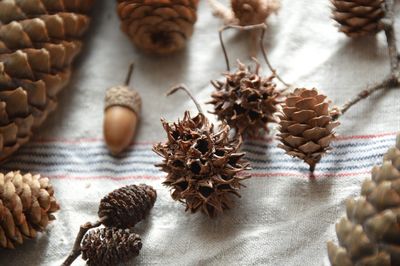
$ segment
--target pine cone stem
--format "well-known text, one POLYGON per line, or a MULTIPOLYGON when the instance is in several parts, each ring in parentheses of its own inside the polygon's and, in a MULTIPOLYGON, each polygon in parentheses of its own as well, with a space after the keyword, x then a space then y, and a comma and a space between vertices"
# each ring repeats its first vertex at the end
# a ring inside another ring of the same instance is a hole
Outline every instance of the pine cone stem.
POLYGON ((199 113, 204 115, 204 113, 199 103, 192 94, 189 90, 185 84, 181 84, 172 88, 167 92, 167 96, 169 96, 175 93, 179 90, 183 90, 192 100, 196 106, 197 109, 199 113))
POLYGON ((230 71, 230 62, 225 44, 224 43, 223 32, 229 29, 236 29, 240 30, 249 31, 260 29, 261 30, 260 41, 260 46, 263 56, 264 59, 268 67, 271 71, 281 83, 287 87, 291 86, 283 80, 276 72, 276 69, 272 67, 272 65, 269 60, 264 46, 263 44, 267 25, 264 22, 260 24, 246 26, 234 25, 233 24, 224 26, 219 30, 219 34, 220 44, 223 51, 227 69, 227 71, 230 71))
POLYGON ((81 253, 81 243, 83 238, 88 231, 93 228, 99 227, 106 218, 107 217, 102 217, 101 219, 94 223, 92 223, 88 222, 83 225, 80 226, 80 229, 75 240, 73 248, 70 254, 69 255, 62 264, 61 266, 68 266, 72 264, 81 253))
POLYGON ((352 99, 347 101, 340 109, 340 113, 335 116, 333 120, 336 120, 342 115, 348 111, 352 106, 356 104, 363 99, 367 98, 371 95, 377 91, 384 89, 389 89, 394 88, 400 86, 400 55, 397 48, 396 43, 396 37, 394 27, 394 0, 385 0, 385 17, 383 20, 384 26, 384 30, 386 37, 388 45, 388 51, 390 60, 391 72, 390 76, 384 79, 384 80, 370 88, 365 89, 358 94, 352 99))

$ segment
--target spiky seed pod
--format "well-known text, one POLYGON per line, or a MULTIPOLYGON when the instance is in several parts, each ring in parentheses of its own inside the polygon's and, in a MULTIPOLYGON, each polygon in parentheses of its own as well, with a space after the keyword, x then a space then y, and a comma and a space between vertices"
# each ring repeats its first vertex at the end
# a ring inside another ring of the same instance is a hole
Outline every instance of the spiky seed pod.
POLYGON ((43 231, 47 226, 49 222, 56 218, 52 215, 60 208, 54 196, 54 191, 52 186, 49 182, 49 178, 43 178, 39 175, 27 174, 23 175, 19 172, 9 172, 7 175, 0 174, 0 247, 5 248, 13 249, 16 244, 22 244, 25 238, 32 238, 36 237, 38 231, 43 231))
POLYGON ((263 133, 261 131, 268 132, 268 123, 273 122, 277 122, 273 115, 278 111, 279 98, 281 94, 276 88, 276 84, 273 82, 274 76, 266 77, 259 76, 259 66, 258 62, 254 71, 238 61, 238 70, 233 73, 229 73, 225 74, 226 78, 225 82, 216 81, 212 81, 213 86, 217 89, 212 94, 212 99, 209 103, 214 105, 214 110, 213 114, 216 114, 221 121, 226 121, 230 127, 235 129, 238 134, 246 134, 250 136, 257 136, 263 133))
POLYGON ((76 55, 80 52, 82 44, 81 38, 89 23, 89 17, 83 14, 90 9, 94 0, 56 0, 52 1, 38 0, 25 0, 23 1, 0 1, 0 135, 0 160, 8 156, 16 150, 24 143, 28 141, 32 133, 32 128, 38 127, 55 107, 57 103, 57 94, 68 82, 71 70, 71 64, 76 55))
POLYGON ((125 262, 139 255, 142 245, 140 236, 132 232, 128 229, 106 228, 99 228, 90 231, 86 234, 81 244, 82 258, 87 261, 87 265, 92 266, 99 266, 97 265, 108 266, 117 265, 122 262, 125 262))
POLYGON ((197 8, 199 0, 155 0, 151 1, 141 0, 118 0, 118 6, 117 11, 122 21, 121 28, 130 38, 136 46, 145 51, 158 54, 169 54, 184 48, 188 39, 192 36, 194 29, 194 25, 197 19, 197 8))
POLYGON ((243 171, 248 169, 249 164, 242 159, 245 153, 237 153, 241 143, 241 139, 233 139, 229 138, 229 126, 223 123, 219 131, 214 132, 214 127, 202 113, 192 118, 189 112, 185 112, 183 120, 173 123, 168 123, 162 119, 163 126, 167 134, 168 140, 163 143, 156 144, 152 149, 163 158, 163 162, 157 166, 168 174, 164 182, 164 184, 172 189, 172 199, 183 202, 186 206, 186 210, 190 210, 193 213, 199 210, 212 217, 222 212, 231 206, 231 194, 239 196, 239 190, 242 185, 241 182, 250 176, 238 175, 243 171))
POLYGON ((383 29, 383 25, 382 20, 385 14, 383 7, 384 0, 331 0, 333 7, 333 19, 339 23, 339 31, 344 33, 350 37, 357 37, 369 34, 374 34, 378 32, 383 29))
POLYGON ((143 184, 139 185, 132 185, 123 187, 113 191, 101 200, 99 207, 98 214, 99 218, 102 219, 102 223, 106 226, 111 226, 121 228, 130 228, 145 218, 153 207, 157 197, 156 191, 150 186, 143 184))
POLYGON ((280 116, 279 128, 280 134, 278 134, 281 144, 278 145, 285 150, 288 155, 302 159, 310 166, 310 170, 313 171, 315 166, 320 160, 322 156, 329 150, 331 141, 336 137, 333 130, 340 123, 333 120, 333 116, 337 115, 338 111, 334 108, 330 110, 329 108, 330 102, 326 100, 326 96, 318 93, 317 89, 312 89, 298 88, 288 96, 282 106, 283 107, 280 116))
POLYGON ((280 7, 280 0, 231 0, 231 5, 235 18, 237 18, 239 25, 244 26, 251 25, 260 24, 265 22, 269 15, 278 11, 280 7))
POLYGON ((333 266, 351 266, 362 265, 391 266, 400 265, 400 226, 400 133, 397 138, 397 142, 396 147, 390 148, 385 155, 383 161, 383 165, 379 167, 375 166, 372 170, 371 179, 364 181, 361 191, 361 196, 355 199, 351 198, 346 201, 346 217, 343 217, 336 225, 336 231, 340 246, 336 246, 333 242, 328 242, 328 252, 330 261, 333 266))

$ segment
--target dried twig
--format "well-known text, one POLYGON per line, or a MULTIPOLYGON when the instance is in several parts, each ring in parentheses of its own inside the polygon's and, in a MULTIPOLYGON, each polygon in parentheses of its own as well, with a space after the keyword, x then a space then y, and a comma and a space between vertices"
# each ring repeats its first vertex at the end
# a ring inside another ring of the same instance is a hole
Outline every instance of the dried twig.
POLYGON ((400 86, 400 63, 399 65, 400 57, 396 44, 396 37, 394 27, 394 0, 385 0, 385 17, 382 21, 384 25, 384 30, 386 37, 388 45, 388 51, 390 60, 391 72, 389 76, 379 83, 370 88, 365 89, 358 94, 352 99, 345 103, 340 109, 340 114, 334 117, 334 119, 338 119, 342 115, 348 111, 353 105, 357 104, 361 100, 366 98, 375 92, 384 89, 388 89, 398 87, 400 86))
POLYGON ((263 56, 264 59, 267 65, 279 81, 287 87, 291 86, 283 80, 276 72, 276 71, 272 66, 267 56, 267 54, 263 43, 264 41, 265 34, 266 28, 267 27, 265 23, 260 24, 253 25, 247 26, 231 25, 227 25, 223 27, 219 30, 219 37, 221 45, 221 47, 223 51, 226 63, 227 71, 230 71, 230 63, 227 52, 226 47, 224 43, 223 36, 223 32, 229 29, 235 29, 248 31, 252 30, 261 29, 260 46, 263 56))

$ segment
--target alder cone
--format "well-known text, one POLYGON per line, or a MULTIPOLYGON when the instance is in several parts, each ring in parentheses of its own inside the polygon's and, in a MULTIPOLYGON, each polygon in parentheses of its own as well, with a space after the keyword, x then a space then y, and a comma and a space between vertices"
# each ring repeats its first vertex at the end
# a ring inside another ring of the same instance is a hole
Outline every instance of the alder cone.
POLYGON ((98 215, 100 219, 104 218, 102 222, 105 226, 111 226, 121 228, 129 228, 133 227, 147 216, 151 209, 153 207, 157 197, 156 191, 150 186, 142 184, 137 186, 135 185, 126 186, 113 191, 101 200, 99 207, 98 215))
POLYGON ((269 15, 278 11, 280 7, 280 0, 231 0, 231 6, 235 17, 238 21, 240 26, 246 26, 251 25, 260 24, 265 22, 269 15))
POLYGON ((117 265, 122 262, 125 262, 139 255, 142 245, 140 236, 132 232, 128 229, 106 228, 100 228, 89 231, 85 236, 81 244, 82 258, 86 261, 88 266, 110 266, 117 265))
POLYGON ((169 54, 184 48, 188 39, 192 36, 194 29, 194 25, 197 19, 197 8, 199 0, 118 0, 118 4, 117 11, 122 22, 121 27, 123 31, 127 34, 136 46, 145 51, 158 54, 169 54))
POLYGON ((285 150, 288 155, 302 159, 310 165, 311 172, 320 160, 322 156, 330 149, 330 143, 335 137, 333 130, 340 123, 333 121, 333 117, 338 114, 336 109, 329 110, 329 103, 326 96, 318 93, 317 89, 312 89, 298 88, 288 96, 282 106, 283 108, 280 117, 279 128, 280 134, 278 134, 281 144, 278 145, 285 150))
POLYGON ((52 213, 56 212, 60 208, 54 196, 54 191, 50 183, 48 178, 43 178, 39 175, 27 174, 23 175, 19 172, 9 172, 7 175, 0 174, 0 247, 4 248, 13 249, 18 244, 22 244, 26 238, 35 238, 38 231, 43 231, 47 226, 50 221, 55 219, 52 213))
POLYGON ((371 179, 364 181, 361 191, 361 196, 355 199, 351 197, 346 203, 346 217, 343 217, 336 225, 336 231, 339 242, 339 247, 332 242, 328 242, 328 252, 330 261, 333 266, 351 266, 362 265, 391 266, 400 265, 400 168, 400 133, 397 138, 397 142, 396 147, 390 148, 384 157, 382 167, 375 166, 372 170, 371 179))
POLYGON ((194 213, 199 210, 213 218, 224 210, 230 208, 232 201, 230 196, 233 194, 239 196, 239 190, 242 186, 241 182, 250 176, 240 175, 244 170, 248 170, 249 164, 241 158, 246 154, 237 152, 241 144, 241 139, 233 139, 229 138, 229 126, 223 123, 219 131, 215 132, 214 127, 202 113, 192 118, 189 112, 185 112, 183 120, 176 123, 168 123, 162 119, 162 123, 168 137, 167 142, 156 144, 153 149, 155 152, 163 158, 163 162, 157 166, 168 175, 163 183, 172 189, 172 199, 183 202, 186 206, 186 209, 194 213))
POLYGON ((80 50, 82 45, 81 38, 89 23, 89 18, 84 13, 90 10, 93 0, 38 0, 10 1, 0 0, 0 160, 4 159, 29 140, 32 133, 32 129, 38 127, 46 118, 49 112, 53 111, 57 103, 57 94, 68 82, 71 70, 71 63, 80 50))
POLYGON ((261 135, 263 131, 268 133, 268 124, 272 122, 277 122, 273 115, 277 112, 279 101, 280 93, 276 88, 276 84, 272 81, 276 76, 264 77, 259 76, 259 64, 253 72, 243 64, 239 62, 239 66, 237 71, 233 73, 229 73, 225 74, 226 78, 225 82, 216 81, 212 81, 213 86, 217 89, 212 94, 212 100, 208 103, 214 105, 214 110, 213 114, 216 114, 221 121, 226 121, 228 125, 236 130, 236 132, 242 135, 257 136, 261 135))
POLYGON ((382 18, 384 17, 385 13, 383 8, 384 0, 331 0, 333 7, 333 19, 339 23, 339 31, 344 33, 350 37, 357 37, 370 34, 374 34, 378 32, 383 29, 382 18))

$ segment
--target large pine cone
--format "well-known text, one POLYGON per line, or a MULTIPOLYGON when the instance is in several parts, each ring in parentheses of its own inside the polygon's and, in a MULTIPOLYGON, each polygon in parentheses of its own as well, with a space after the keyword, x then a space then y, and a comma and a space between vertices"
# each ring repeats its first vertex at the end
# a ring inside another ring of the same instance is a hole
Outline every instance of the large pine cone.
POLYGON ((238 21, 240 25, 244 26, 251 25, 260 24, 265 22, 269 15, 278 11, 280 7, 280 0, 231 0, 231 6, 235 17, 238 21))
POLYGON ((160 54, 168 54, 180 50, 185 47, 187 40, 192 36, 194 29, 194 25, 197 19, 197 8, 199 0, 154 0, 150 1, 144 0, 118 0, 118 13, 122 21, 121 28, 131 39, 136 46, 148 52, 160 54))
POLYGON ((43 231, 51 220, 56 219, 52 214, 60 208, 54 196, 54 191, 50 183, 48 178, 43 178, 38 175, 34 175, 28 174, 22 175, 18 172, 11 172, 5 175, 0 174, 0 247, 5 248, 14 248, 16 244, 22 244, 25 238, 34 238, 38 231, 43 231))
POLYGON ((113 191, 101 200, 98 213, 100 219, 105 218, 102 222, 105 226, 111 226, 121 228, 130 228, 145 218, 153 207, 157 197, 156 191, 151 187, 143 184, 138 186, 134 185, 127 186, 113 191))
POLYGON ((142 245, 141 239, 139 235, 131 233, 129 229, 105 228, 90 230, 85 236, 81 244, 82 258, 87 261, 87 265, 92 266, 110 266, 117 265, 122 262, 125 262, 139 255, 142 245))
POLYGON ((277 121, 273 116, 277 111, 278 99, 280 95, 276 88, 276 84, 273 82, 274 76, 265 78, 259 75, 259 67, 258 63, 254 72, 247 67, 239 62, 238 70, 234 73, 226 73, 226 82, 213 81, 212 84, 218 90, 212 93, 212 99, 209 103, 214 105, 214 112, 221 121, 226 121, 230 127, 235 129, 240 134, 246 134, 250 136, 257 136, 261 134, 262 129, 268 133, 268 123, 277 121))
POLYGON ((333 266, 349 266, 362 265, 391 266, 400 265, 400 165, 400 133, 397 138, 397 142, 396 147, 389 149, 384 158, 382 167, 375 166, 372 170, 372 179, 364 181, 361 191, 361 196, 356 199, 351 198, 346 203, 346 210, 347 216, 342 218, 336 225, 336 231, 339 242, 339 247, 328 241, 328 248, 329 258, 333 266))
POLYGON ((315 166, 320 160, 322 156, 330 149, 330 143, 335 137, 333 130, 340 123, 333 121, 333 117, 338 114, 336 109, 329 110, 329 103, 326 99, 326 96, 318 93, 317 89, 306 89, 297 89, 287 97, 283 105, 283 109, 280 115, 280 134, 278 135, 281 142, 279 146, 285 150, 287 154, 302 159, 310 165, 310 170, 313 171, 315 166))
POLYGON ((80 39, 89 24, 89 18, 82 13, 89 10, 94 0, 56 0, 52 1, 43 0, 8 1, 0 0, 0 160, 10 155, 21 145, 29 140, 33 128, 39 126, 56 106, 58 92, 65 86, 69 79, 73 59, 80 51, 82 44, 80 39))
POLYGON ((331 0, 333 5, 333 17, 339 24, 339 31, 340 31, 351 37, 357 37, 369 34, 374 34, 378 32, 383 29, 382 18, 385 16, 383 6, 384 0, 331 0))
POLYGON ((233 194, 239 196, 239 190, 242 185, 241 181, 250 177, 238 174, 248 169, 248 163, 242 160, 244 153, 237 153, 241 143, 241 139, 229 139, 229 125, 223 124, 218 132, 214 132, 214 128, 203 114, 199 114, 192 119, 189 112, 185 112, 183 120, 176 123, 169 123, 161 121, 169 139, 164 143, 159 143, 154 146, 153 150, 164 159, 162 163, 156 166, 168 174, 164 184, 172 189, 172 198, 182 202, 186 205, 186 209, 194 213, 199 210, 212 217, 230 207, 231 203, 230 195, 233 194))

